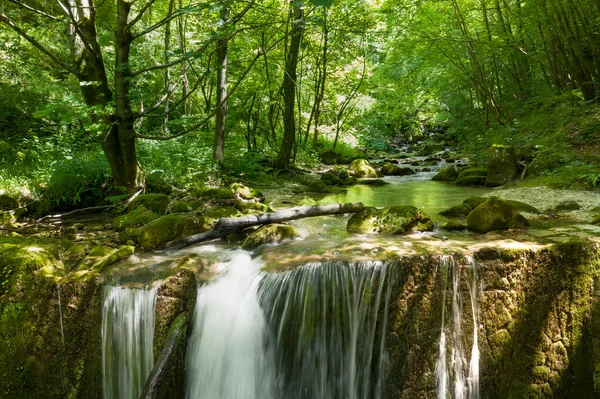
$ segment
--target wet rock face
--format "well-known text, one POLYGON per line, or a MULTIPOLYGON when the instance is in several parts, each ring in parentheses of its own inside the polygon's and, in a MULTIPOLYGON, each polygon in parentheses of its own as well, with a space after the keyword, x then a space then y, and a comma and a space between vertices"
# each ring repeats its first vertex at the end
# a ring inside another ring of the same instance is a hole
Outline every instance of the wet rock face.
POLYGON ((348 168, 352 173, 353 176, 359 178, 377 178, 378 176, 376 171, 370 163, 365 159, 358 159, 351 162, 348 168))
POLYGON ((487 177, 485 185, 489 187, 497 187, 511 182, 517 176, 517 161, 514 147, 510 146, 494 145, 490 148, 487 167, 487 177))
POLYGON ((419 231, 429 231, 433 230, 434 225, 427 214, 414 206, 406 205, 404 206, 397 206, 387 207, 380 209, 372 207, 368 207, 361 211, 354 214, 349 220, 347 226, 347 231, 353 233, 374 233, 401 234, 419 231))
POLYGON ((242 244, 242 248, 249 250, 255 249, 261 245, 268 243, 276 243, 286 239, 293 239, 299 236, 298 231, 292 226, 281 224, 272 224, 260 228, 247 237, 242 244))
POLYGON ((447 181, 451 182, 455 181, 459 174, 455 167, 451 166, 453 167, 448 167, 443 169, 437 174, 432 178, 432 180, 437 181, 447 181))
POLYGON ((467 225, 470 230, 480 233, 485 233, 496 230, 521 229, 528 227, 529 223, 513 206, 497 197, 490 197, 489 199, 475 208, 467 217, 467 225))
POLYGON ((205 216, 191 215, 167 215, 160 218, 143 228, 139 233, 138 240, 143 249, 150 250, 160 247, 170 241, 209 230, 212 226, 213 220, 205 216))

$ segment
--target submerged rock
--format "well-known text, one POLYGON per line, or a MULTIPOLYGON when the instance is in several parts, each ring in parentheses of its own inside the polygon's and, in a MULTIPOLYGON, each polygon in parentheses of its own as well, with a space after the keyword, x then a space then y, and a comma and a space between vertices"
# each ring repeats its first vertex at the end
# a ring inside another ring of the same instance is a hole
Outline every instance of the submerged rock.
POLYGON ((487 169, 483 168, 464 168, 459 174, 456 180, 455 179, 455 184, 459 186, 469 186, 473 185, 480 186, 484 186, 487 178, 487 169))
POLYGON ((142 206, 150 210, 159 214, 165 214, 167 210, 170 201, 170 197, 165 194, 141 194, 136 197, 129 205, 129 212, 130 212, 142 206))
POLYGON ((250 250, 254 249, 264 244, 271 243, 277 243, 283 240, 297 238, 299 235, 298 231, 293 227, 285 224, 270 224, 272 225, 264 226, 247 236, 241 246, 245 249, 250 250))
POLYGON ((456 170, 454 166, 446 168, 443 169, 437 174, 432 178, 432 180, 437 181, 451 181, 451 182, 455 181, 459 174, 457 170, 456 170))
POLYGON ((470 230, 481 233, 485 233, 496 230, 521 229, 528 227, 529 223, 526 218, 521 215, 514 207, 505 201, 497 197, 491 197, 472 211, 467 218, 467 225, 470 230))
POLYGON ((353 233, 376 233, 401 234, 422 231, 429 231, 433 230, 434 225, 427 214, 421 210, 411 205, 405 205, 403 206, 397 206, 387 207, 380 209, 373 207, 367 207, 363 210, 354 214, 349 220, 347 224, 347 231, 353 233))
POLYGON ((205 216, 189 215, 166 215, 153 222, 141 230, 138 237, 138 241, 144 249, 151 250, 161 246, 170 241, 210 230, 213 225, 213 220, 205 216))
POLYGON ((348 168, 352 173, 354 177, 361 178, 377 178, 378 176, 376 171, 370 163, 365 159, 356 159, 349 164, 348 168))
POLYGON ((473 209, 469 204, 463 203, 464 204, 457 205, 443 211, 439 212, 440 215, 447 217, 466 217, 472 210, 473 209))
POLYGON ((403 168, 397 165, 390 162, 386 162, 380 169, 381 173, 385 176, 403 176, 414 175, 416 172, 409 168, 403 168))
POLYGON ((517 161, 514 146, 494 145, 490 149, 488 158, 487 169, 487 177, 485 185, 489 187, 497 187, 511 182, 517 176, 517 161))
POLYGON ((553 209, 554 212, 571 211, 576 210, 580 210, 582 207, 578 202, 570 200, 566 200, 568 201, 563 201, 556 205, 553 209))
POLYGON ((461 221, 459 220, 450 220, 442 226, 442 230, 443 229, 447 231, 462 231, 467 229, 467 225, 461 221))

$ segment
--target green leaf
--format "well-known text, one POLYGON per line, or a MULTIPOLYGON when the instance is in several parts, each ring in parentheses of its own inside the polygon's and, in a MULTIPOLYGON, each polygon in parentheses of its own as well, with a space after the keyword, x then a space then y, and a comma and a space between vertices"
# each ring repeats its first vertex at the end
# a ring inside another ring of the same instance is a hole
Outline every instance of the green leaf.
POLYGON ((323 7, 328 8, 332 6, 333 4, 333 0, 311 0, 311 1, 314 5, 323 7))

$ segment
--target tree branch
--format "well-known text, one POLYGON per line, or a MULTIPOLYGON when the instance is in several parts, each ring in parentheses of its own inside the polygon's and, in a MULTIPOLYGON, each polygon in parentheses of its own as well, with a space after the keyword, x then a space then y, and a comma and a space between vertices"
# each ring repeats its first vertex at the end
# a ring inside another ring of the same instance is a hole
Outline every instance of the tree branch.
POLYGON ((7 0, 10 2, 21 7, 38 14, 51 19, 55 21, 60 21, 60 18, 54 16, 43 11, 34 8, 26 4, 24 4, 15 0, 7 0))
POLYGON ((145 4, 137 15, 129 22, 128 27, 130 29, 141 19, 143 15, 156 1, 157 0, 150 0, 145 4))
POLYGON ((0 14, 0 21, 11 28, 18 34, 39 50, 46 55, 53 61, 60 66, 75 76, 79 78, 80 74, 74 68, 63 61, 49 50, 39 43, 36 39, 29 35, 22 29, 11 20, 3 14, 0 14))

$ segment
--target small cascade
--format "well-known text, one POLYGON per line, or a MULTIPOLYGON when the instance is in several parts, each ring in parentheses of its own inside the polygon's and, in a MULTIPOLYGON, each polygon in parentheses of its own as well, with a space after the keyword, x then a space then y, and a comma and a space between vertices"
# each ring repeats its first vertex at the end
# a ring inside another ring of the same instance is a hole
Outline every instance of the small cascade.
POLYGON ((130 289, 117 286, 105 286, 103 294, 104 301, 102 315, 102 357, 103 379, 103 398, 108 399, 138 399, 141 393, 146 379, 153 367, 153 353, 154 321, 157 290, 153 288, 148 290, 140 289, 130 289))
POLYGON ((463 305, 460 287, 462 267, 450 256, 444 256, 440 261, 440 270, 442 290, 442 318, 438 358, 436 366, 437 399, 447 399, 449 396, 454 399, 479 399, 479 354, 477 328, 478 313, 477 308, 477 285, 476 264, 472 258, 467 257, 468 269, 467 283, 469 290, 473 328, 473 342, 470 359, 468 363, 463 346, 464 337, 462 325, 463 321, 462 309, 463 305), (452 276, 452 325, 447 327, 445 321, 446 294, 448 282, 448 275, 451 270, 452 276), (451 368, 448 369, 446 328, 452 328, 451 357, 451 368), (453 390, 449 391, 450 375, 453 375, 453 390), (468 377, 464 375, 468 364, 468 377))
POLYGON ((391 290, 391 277, 387 266, 376 262, 362 262, 350 265, 339 262, 310 264, 287 272, 267 275, 261 283, 260 296, 272 334, 272 338, 277 368, 277 397, 293 399, 323 399, 340 398, 355 399, 380 398, 382 394, 383 375, 387 365, 385 350, 385 334, 391 290))
POLYGON ((188 373, 187 386, 187 397, 191 399, 214 399, 218 398, 237 399, 269 399, 273 397, 273 362, 266 347, 266 327, 264 315, 258 300, 258 285, 262 277, 259 273, 261 264, 251 259, 249 255, 242 253, 234 256, 226 273, 198 290, 192 333, 188 349, 187 362, 188 373))

